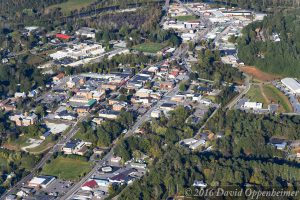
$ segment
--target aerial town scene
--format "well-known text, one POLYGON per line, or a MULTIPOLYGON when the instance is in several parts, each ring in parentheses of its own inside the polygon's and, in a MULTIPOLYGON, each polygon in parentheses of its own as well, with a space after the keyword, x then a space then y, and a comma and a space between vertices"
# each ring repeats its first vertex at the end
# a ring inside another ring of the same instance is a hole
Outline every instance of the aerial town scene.
POLYGON ((272 0, 79 0, 2 0, 0 7, 0 200, 7 200, 61 200, 131 199, 142 200, 165 199, 169 200, 198 199, 300 199, 300 22, 300 1, 272 0))

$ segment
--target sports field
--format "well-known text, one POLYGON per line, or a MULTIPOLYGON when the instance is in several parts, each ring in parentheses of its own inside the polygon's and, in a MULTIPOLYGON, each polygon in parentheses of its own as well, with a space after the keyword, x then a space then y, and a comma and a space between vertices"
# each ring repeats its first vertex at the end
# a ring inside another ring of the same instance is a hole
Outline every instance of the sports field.
POLYGON ((179 21, 188 21, 195 20, 198 18, 196 16, 192 15, 187 15, 183 16, 179 16, 173 17, 179 21))
POLYGON ((145 52, 150 53, 156 53, 161 50, 167 46, 167 44, 161 43, 156 43, 148 42, 150 43, 145 43, 134 46, 131 48, 137 51, 145 52))

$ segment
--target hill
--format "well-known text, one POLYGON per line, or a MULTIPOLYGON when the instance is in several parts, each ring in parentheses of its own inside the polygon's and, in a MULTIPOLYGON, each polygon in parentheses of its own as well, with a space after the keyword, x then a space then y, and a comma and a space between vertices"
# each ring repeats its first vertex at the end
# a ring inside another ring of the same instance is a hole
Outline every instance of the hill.
POLYGON ((299 18, 300 16, 299 9, 295 9, 289 10, 270 15, 260 22, 256 22, 249 25, 243 30, 242 35, 238 42, 239 58, 249 65, 253 65, 264 71, 272 74, 285 76, 300 77, 300 39, 298 36, 300 33, 300 23, 299 18))

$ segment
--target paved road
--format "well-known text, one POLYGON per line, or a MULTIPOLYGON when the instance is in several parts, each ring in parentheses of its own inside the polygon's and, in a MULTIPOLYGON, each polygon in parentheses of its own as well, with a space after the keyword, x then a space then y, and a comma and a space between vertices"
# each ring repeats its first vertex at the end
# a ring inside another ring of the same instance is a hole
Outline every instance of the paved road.
MULTIPOLYGON (((174 88, 164 94, 164 96, 158 102, 139 118, 138 119, 134 125, 128 131, 125 135, 124 138, 130 137, 131 136, 135 134, 137 129, 139 128, 141 124, 145 122, 151 118, 151 112, 159 108, 161 105, 169 100, 171 96, 174 96, 179 90, 179 84, 177 84, 174 88)), ((101 161, 96 164, 90 172, 77 183, 62 197, 61 198, 62 200, 71 199, 80 188, 82 184, 92 177, 94 173, 108 161, 114 153, 114 150, 116 146, 116 141, 114 141, 113 144, 112 148, 110 150, 104 157, 101 161)), ((177 54, 172 57, 175 58, 182 57, 186 54, 187 50, 186 48, 182 48, 177 54)), ((184 80, 188 80, 188 76, 187 75, 184 80)), ((164 61, 162 61, 156 64, 160 64, 164 61)))

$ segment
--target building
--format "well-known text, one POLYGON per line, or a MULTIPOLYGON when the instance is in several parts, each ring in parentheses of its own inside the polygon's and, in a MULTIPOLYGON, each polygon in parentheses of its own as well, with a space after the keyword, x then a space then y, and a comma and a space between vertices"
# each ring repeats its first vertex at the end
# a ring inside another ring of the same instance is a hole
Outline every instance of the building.
POLYGON ((171 111, 175 109, 177 105, 174 103, 163 103, 160 107, 162 110, 167 111, 171 111))
POLYGON ((28 184, 29 187, 40 188, 47 188, 55 179, 55 177, 51 176, 39 176, 37 177, 32 177, 34 178, 30 180, 28 184))
POLYGON ((262 103, 254 102, 245 102, 243 106, 243 108, 247 109, 251 109, 256 110, 262 109, 262 103))
POLYGON ((151 96, 150 95, 152 91, 152 90, 141 88, 143 89, 139 89, 136 93, 135 96, 142 98, 146 98, 151 96))
POLYGON ((192 186, 196 187, 200 187, 204 188, 207 187, 207 184, 202 181, 199 181, 195 180, 192 186))
POLYGON ((181 145, 190 145, 195 143, 199 140, 197 140, 193 138, 189 138, 185 139, 181 141, 180 142, 181 145))
POLYGON ((206 144, 206 141, 204 140, 198 140, 198 141, 194 143, 189 146, 190 149, 194 150, 201 146, 206 144))
POLYGON ((52 78, 53 82, 57 82, 65 77, 65 74, 61 72, 61 73, 58 74, 52 78))
POLYGON ((64 40, 68 40, 72 37, 70 36, 65 34, 61 34, 59 33, 55 35, 56 38, 64 40))
POLYGON ((80 140, 72 140, 68 142, 67 142, 63 148, 62 147, 62 151, 66 154, 72 154, 83 155, 87 152, 88 148, 87 147, 86 142, 84 142, 80 140))
POLYGON ((159 110, 155 110, 151 112, 151 117, 154 118, 159 118, 161 115, 161 111, 159 110))
POLYGON ((111 163, 120 163, 121 159, 122 158, 118 156, 114 156, 116 157, 113 157, 110 159, 111 163))
POLYGON ((174 83, 172 82, 161 82, 160 85, 160 89, 163 90, 169 90, 173 88, 174 87, 174 83))
POLYGON ((98 187, 99 187, 96 181, 94 180, 90 180, 86 182, 81 186, 82 191, 83 190, 86 191, 90 191, 98 187))
POLYGON ((76 31, 76 35, 77 35, 89 38, 95 38, 96 34, 96 30, 92 28, 84 27, 80 28, 80 29, 76 31))
POLYGON ((129 165, 133 168, 140 169, 146 169, 147 165, 148 164, 138 163, 134 163, 136 162, 132 163, 129 165))
POLYGON ((120 113, 119 111, 109 110, 100 110, 99 113, 99 117, 109 119, 117 119, 117 117, 118 117, 120 113))
POLYGON ((282 84, 289 89, 292 93, 296 94, 300 94, 300 84, 296 79, 292 78, 285 78, 281 80, 282 84))
POLYGON ((36 124, 38 120, 38 116, 36 114, 32 113, 31 114, 25 113, 24 115, 22 114, 19 115, 17 114, 9 117, 11 121, 14 121, 15 122, 17 126, 28 126, 36 124))

